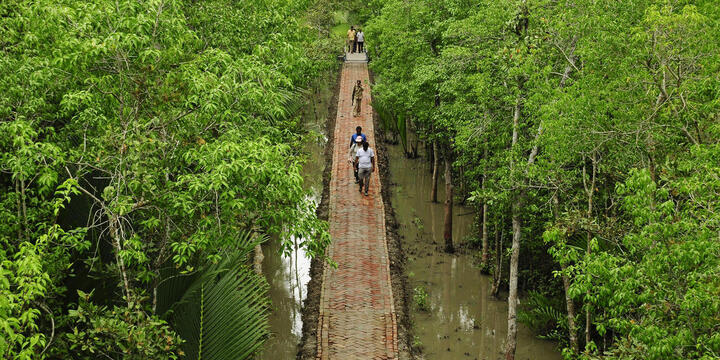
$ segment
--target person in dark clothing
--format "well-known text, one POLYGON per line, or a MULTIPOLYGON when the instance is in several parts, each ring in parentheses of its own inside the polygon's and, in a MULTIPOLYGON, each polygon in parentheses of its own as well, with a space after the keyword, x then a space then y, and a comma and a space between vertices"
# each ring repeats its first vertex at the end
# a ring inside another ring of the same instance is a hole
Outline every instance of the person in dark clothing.
POLYGON ((356 31, 354 35, 353 44, 353 49, 352 53, 354 53, 358 52, 358 48, 357 31, 356 31))
POLYGON ((353 145, 357 136, 361 136, 363 141, 367 141, 367 139, 366 135, 362 133, 362 128, 361 126, 357 126, 356 129, 356 133, 352 135, 351 134, 350 144, 350 148, 353 145))

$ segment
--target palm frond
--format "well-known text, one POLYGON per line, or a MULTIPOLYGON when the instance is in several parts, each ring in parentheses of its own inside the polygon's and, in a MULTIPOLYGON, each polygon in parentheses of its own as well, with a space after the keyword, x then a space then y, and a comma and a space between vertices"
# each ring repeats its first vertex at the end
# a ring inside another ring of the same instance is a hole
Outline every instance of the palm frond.
MULTIPOLYGON (((206 268, 213 265, 202 258, 199 258, 194 260, 197 271, 186 273, 182 272, 171 263, 167 264, 161 274, 162 279, 157 288, 157 302, 156 313, 169 320, 174 304, 188 301, 186 298, 197 292, 198 286, 218 274, 206 268)), ((240 231, 230 240, 233 246, 229 247, 225 246, 221 249, 214 249, 223 257, 233 257, 238 259, 237 263, 243 263, 245 259, 248 259, 255 246, 267 240, 267 236, 250 231, 240 231)))
POLYGON ((157 313, 170 322, 178 334, 186 341, 182 348, 189 359, 240 359, 251 358, 261 347, 268 335, 267 321, 269 302, 267 295, 268 286, 263 276, 256 274, 250 267, 246 265, 255 246, 265 241, 268 237, 249 231, 240 231, 232 240, 232 246, 214 250, 222 257, 218 263, 212 263, 203 258, 196 259, 197 271, 187 274, 180 271, 169 265, 158 288, 157 313))
POLYGON ((273 110, 266 113, 266 117, 272 124, 289 119, 299 114, 300 111, 305 104, 306 97, 302 94, 307 92, 301 88, 287 89, 281 89, 275 89, 274 95, 277 101, 277 106, 273 110))
POLYGON ((541 338, 555 339, 557 335, 567 334, 567 326, 566 315, 562 309, 562 305, 557 299, 548 297, 536 291, 529 291, 523 305, 518 314, 518 320, 525 324, 539 334, 541 338))
POLYGON ((228 256, 220 263, 207 267, 188 288, 183 298, 172 306, 170 314, 171 321, 179 335, 186 340, 183 348, 189 359, 206 359, 215 360, 251 358, 261 347, 268 335, 268 326, 267 322, 269 305, 267 297, 268 284, 262 276, 257 274, 249 267, 243 264, 243 258, 239 252, 228 256))

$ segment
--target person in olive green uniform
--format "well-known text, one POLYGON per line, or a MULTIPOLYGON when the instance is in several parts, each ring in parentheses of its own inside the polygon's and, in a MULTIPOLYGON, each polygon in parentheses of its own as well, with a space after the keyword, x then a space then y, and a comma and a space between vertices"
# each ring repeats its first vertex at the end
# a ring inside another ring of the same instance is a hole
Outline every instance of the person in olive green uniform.
POLYGON ((354 105, 354 116, 359 116, 360 114, 361 108, 361 104, 363 97, 363 92, 364 90, 362 86, 361 80, 357 80, 357 82, 353 90, 352 96, 352 100, 354 105))

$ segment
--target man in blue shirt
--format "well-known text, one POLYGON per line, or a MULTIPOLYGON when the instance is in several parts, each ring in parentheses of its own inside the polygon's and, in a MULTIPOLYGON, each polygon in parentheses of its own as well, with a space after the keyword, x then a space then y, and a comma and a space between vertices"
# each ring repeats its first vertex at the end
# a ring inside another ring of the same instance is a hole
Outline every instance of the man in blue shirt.
POLYGON ((364 143, 365 142, 367 141, 366 135, 362 133, 362 127, 358 126, 357 126, 356 130, 356 134, 353 134, 351 137, 349 146, 350 146, 351 148, 354 143, 357 136, 361 136, 364 143))

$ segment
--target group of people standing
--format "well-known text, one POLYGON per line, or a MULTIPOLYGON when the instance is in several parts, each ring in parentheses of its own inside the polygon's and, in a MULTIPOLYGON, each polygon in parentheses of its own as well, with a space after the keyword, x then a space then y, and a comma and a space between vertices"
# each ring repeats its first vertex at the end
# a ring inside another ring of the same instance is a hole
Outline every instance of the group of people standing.
POLYGON ((359 185, 359 192, 367 196, 369 187, 371 173, 375 171, 375 155, 373 150, 369 146, 366 135, 362 133, 362 127, 357 126, 356 133, 351 136, 350 143, 349 161, 352 162, 354 171, 355 183, 359 185))
POLYGON ((356 31, 353 26, 351 26, 347 33, 347 48, 349 53, 356 53, 356 52, 360 53, 364 52, 364 32, 359 27, 356 31))

